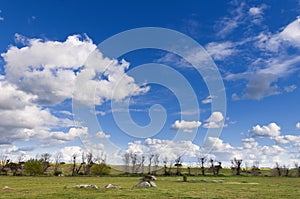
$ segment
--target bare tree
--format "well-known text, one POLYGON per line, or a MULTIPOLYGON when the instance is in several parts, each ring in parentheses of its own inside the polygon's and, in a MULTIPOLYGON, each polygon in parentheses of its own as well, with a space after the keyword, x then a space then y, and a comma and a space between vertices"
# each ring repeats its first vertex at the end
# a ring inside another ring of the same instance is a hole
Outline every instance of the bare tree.
POLYGON ((85 171, 85 175, 90 175, 90 170, 91 168, 94 164, 93 154, 92 152, 88 152, 86 155, 86 159, 87 163, 86 161, 85 171))
POLYGON ((201 168, 201 172, 204 177, 205 173, 205 169, 204 165, 206 161, 206 158, 205 157, 201 157, 201 159, 199 156, 198 160, 200 164, 201 168))
POLYGON ((166 156, 163 161, 164 165, 164 175, 167 175, 168 174, 167 169, 167 165, 168 159, 166 156))
POLYGON ((181 175, 181 169, 182 165, 181 160, 182 162, 181 158, 183 157, 179 156, 175 161, 176 171, 176 175, 181 175))
POLYGON ((148 172, 148 174, 151 174, 151 170, 152 160, 154 156, 154 154, 150 154, 148 158, 149 158, 148 172))
POLYGON ((259 165, 259 161, 255 161, 252 167, 251 172, 253 176, 258 176, 260 172, 259 165))
POLYGON ((232 168, 233 173, 234 171, 236 175, 240 175, 241 173, 241 169, 242 159, 238 159, 234 158, 235 159, 231 161, 232 165, 231 170, 232 168))
POLYGON ((42 154, 41 155, 41 160, 42 160, 44 165, 43 168, 43 172, 45 173, 50 166, 51 166, 50 163, 51 154, 49 153, 44 153, 42 154))
POLYGON ((154 169, 153 174, 156 175, 156 172, 158 168, 159 162, 159 155, 157 152, 154 156, 154 160, 153 158, 154 164, 154 169))
POLYGON ((135 153, 130 153, 130 155, 132 166, 132 173, 136 173, 135 172, 137 161, 137 154, 135 153))
POLYGON ((221 161, 217 161, 218 163, 219 164, 214 166, 216 167, 214 168, 216 175, 219 175, 219 172, 222 168, 221 163, 222 165, 221 161))
POLYGON ((54 161, 54 174, 58 171, 62 157, 63 157, 63 154, 61 152, 57 152, 53 155, 54 161))
POLYGON ((142 175, 144 172, 144 167, 145 157, 146 156, 142 155, 141 160, 141 171, 142 175))
POLYGON ((125 165, 124 172, 124 173, 128 174, 129 172, 130 157, 130 154, 129 153, 125 153, 124 156, 123 160, 125 165))
POLYGON ((210 172, 214 173, 212 174, 215 175, 216 175, 216 172, 214 164, 214 160, 212 159, 210 159, 210 164, 211 164, 210 168, 210 172))
POLYGON ((276 167, 275 165, 276 174, 277 176, 281 176, 282 175, 281 172, 281 168, 278 162, 275 163, 276 167))
POLYGON ((295 168, 297 171, 297 176, 300 177, 300 167, 298 163, 295 163, 295 168))

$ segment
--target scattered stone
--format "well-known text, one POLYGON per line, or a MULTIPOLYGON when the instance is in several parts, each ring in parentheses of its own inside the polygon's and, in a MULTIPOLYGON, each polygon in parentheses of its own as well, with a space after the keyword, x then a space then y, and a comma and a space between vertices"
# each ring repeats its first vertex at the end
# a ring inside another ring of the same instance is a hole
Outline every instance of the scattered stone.
POLYGON ((133 187, 151 187, 151 184, 148 182, 142 181, 138 183, 133 187))
POLYGON ((157 185, 153 182, 149 181, 151 182, 147 182, 149 183, 151 187, 157 187, 157 185))
POLYGON ((208 182, 208 180, 206 179, 202 179, 201 182, 208 182))
POLYGON ((118 189, 122 188, 118 185, 113 184, 109 184, 107 185, 103 188, 109 189, 110 188, 114 188, 118 189))
POLYGON ((80 185, 73 186, 73 188, 88 188, 93 189, 97 189, 99 188, 95 185, 82 184, 80 185))
POLYGON ((223 180, 212 180, 213 183, 223 183, 223 180))
POLYGON ((15 189, 8 186, 4 186, 3 189, 4 190, 13 190, 15 189))

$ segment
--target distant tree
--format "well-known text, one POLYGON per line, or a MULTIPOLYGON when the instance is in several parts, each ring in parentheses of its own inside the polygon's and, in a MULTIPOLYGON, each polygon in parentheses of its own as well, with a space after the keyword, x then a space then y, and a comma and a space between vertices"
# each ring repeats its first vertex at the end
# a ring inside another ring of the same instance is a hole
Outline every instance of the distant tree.
POLYGON ((164 165, 164 175, 168 175, 167 168, 168 159, 166 156, 163 161, 164 165))
POLYGON ((219 161, 217 161, 218 163, 219 164, 215 166, 215 171, 216 175, 219 175, 219 172, 222 168, 221 164, 223 164, 219 161))
POLYGON ((214 175, 216 175, 216 172, 214 164, 214 160, 212 159, 210 159, 210 165, 211 163, 210 170, 213 174, 214 175))
POLYGON ((255 161, 251 169, 251 172, 253 176, 258 176, 260 174, 259 163, 258 161, 255 161))
POLYGON ((204 177, 205 173, 205 169, 204 165, 206 161, 205 157, 200 157, 202 158, 198 158, 199 163, 200 161, 201 167, 201 172, 204 177))
POLYGON ((125 153, 124 156, 123 160, 125 165, 124 169, 124 173, 127 174, 129 173, 129 169, 130 159, 130 154, 129 153, 125 153))
POLYGON ((298 163, 295 163, 295 168, 297 171, 297 176, 300 177, 300 167, 298 163))
POLYGON ((176 175, 181 175, 182 160, 181 158, 183 157, 179 156, 175 161, 176 171, 176 175))
POLYGON ((93 154, 92 152, 88 152, 86 156, 86 162, 85 171, 85 175, 90 175, 90 171, 92 167, 95 163, 94 161, 93 154))
POLYGON ((148 172, 148 174, 152 174, 151 173, 152 159, 154 158, 154 154, 150 154, 148 157, 149 159, 148 172))
POLYGON ((144 167, 145 157, 146 156, 142 155, 141 160, 141 171, 142 175, 144 172, 144 167))
POLYGON ((135 153, 130 153, 130 155, 132 166, 132 173, 136 173, 136 169, 137 159, 137 154, 135 153))
POLYGON ((50 164, 50 159, 52 155, 49 153, 44 153, 42 154, 41 155, 41 159, 40 159, 43 163, 43 172, 44 174, 51 165, 50 164))
POLYGON ((241 169, 242 159, 238 159, 234 158, 235 159, 231 161, 232 165, 231 170, 232 168, 233 173, 237 174, 235 175, 240 175, 241 173, 241 169))
POLYGON ((283 175, 281 173, 281 168, 278 162, 276 162, 275 165, 276 174, 274 175, 279 176, 283 175))
POLYGON ((154 160, 153 158, 154 165, 154 169, 153 174, 156 175, 156 172, 158 168, 159 162, 159 154, 157 153, 155 154, 154 155, 154 160))
POLYGON ((92 168, 91 169, 91 174, 94 175, 102 176, 103 175, 108 175, 110 172, 111 168, 107 165, 105 163, 101 163, 99 164, 94 164, 92 168))
POLYGON ((60 165, 63 155, 61 152, 58 152, 53 155, 54 161, 54 175, 55 175, 61 174, 61 171, 60 173, 59 168, 61 164, 60 165))
POLYGON ((40 175, 44 173, 44 164, 42 159, 29 159, 26 163, 25 161, 24 167, 24 171, 30 175, 40 175))

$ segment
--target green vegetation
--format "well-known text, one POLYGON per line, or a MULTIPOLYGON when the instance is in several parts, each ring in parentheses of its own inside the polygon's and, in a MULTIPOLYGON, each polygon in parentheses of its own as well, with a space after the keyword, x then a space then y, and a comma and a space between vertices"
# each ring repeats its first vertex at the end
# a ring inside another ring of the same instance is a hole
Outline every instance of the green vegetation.
POLYGON ((183 182, 182 176, 176 177, 169 177, 159 176, 156 182, 158 188, 132 188, 140 179, 140 177, 43 177, 33 176, 35 177, 25 176, 21 177, 17 176, 0 176, 1 187, 8 186, 13 188, 13 190, 8 190, 0 189, 0 198, 201 198, 205 199, 222 198, 251 198, 255 199, 274 198, 286 198, 293 199, 299 198, 300 192, 299 186, 300 182, 300 178, 288 177, 276 177, 232 176, 222 177, 206 176, 196 177, 188 176, 187 182, 183 182), (71 187, 79 184, 96 184, 100 189, 75 189, 71 187), (122 189, 104 189, 103 187, 110 183, 121 185, 122 189), (213 180, 219 180, 224 179, 222 183, 214 183, 213 180))
POLYGON ((100 176, 104 175, 108 175, 110 172, 111 167, 110 169, 110 167, 103 163, 98 164, 93 165, 92 169, 91 167, 91 174, 94 175, 100 176))
POLYGON ((44 170, 44 165, 43 160, 31 159, 27 161, 24 165, 24 171, 30 175, 39 175, 43 174, 44 170))

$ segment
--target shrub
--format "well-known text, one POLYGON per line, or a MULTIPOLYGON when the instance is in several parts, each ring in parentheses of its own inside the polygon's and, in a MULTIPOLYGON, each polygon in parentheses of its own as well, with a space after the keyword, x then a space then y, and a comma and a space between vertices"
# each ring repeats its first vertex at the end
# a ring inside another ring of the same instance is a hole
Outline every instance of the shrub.
POLYGON ((29 174, 30 175, 38 175, 43 174, 44 170, 44 165, 42 160, 32 159, 31 159, 26 162, 25 161, 24 168, 25 172, 29 174))
POLYGON ((91 170, 91 174, 94 175, 107 175, 111 172, 110 171, 111 168, 107 165, 103 163, 99 164, 96 164, 92 166, 91 170))

